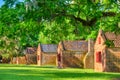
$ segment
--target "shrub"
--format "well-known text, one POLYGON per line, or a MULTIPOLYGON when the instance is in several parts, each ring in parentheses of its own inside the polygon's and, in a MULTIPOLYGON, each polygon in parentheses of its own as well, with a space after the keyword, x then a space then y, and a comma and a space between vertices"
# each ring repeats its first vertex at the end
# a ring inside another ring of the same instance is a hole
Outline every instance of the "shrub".
POLYGON ((106 43, 107 47, 114 47, 114 45, 113 41, 109 40, 106 40, 105 45, 106 43))
POLYGON ((2 60, 2 63, 10 63, 10 58, 8 57, 9 58, 4 57, 2 60))

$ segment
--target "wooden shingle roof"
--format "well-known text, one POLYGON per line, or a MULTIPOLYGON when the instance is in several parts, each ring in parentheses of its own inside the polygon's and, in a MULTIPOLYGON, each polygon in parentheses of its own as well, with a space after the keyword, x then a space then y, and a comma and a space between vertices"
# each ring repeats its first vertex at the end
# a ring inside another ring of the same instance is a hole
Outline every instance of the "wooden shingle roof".
POLYGON ((113 42, 115 46, 116 47, 120 47, 120 35, 116 35, 118 36, 116 38, 113 42))
POLYGON ((84 52, 88 51, 88 42, 86 41, 63 41, 63 46, 65 50, 72 51, 86 51, 84 52))
POLYGON ((116 35, 115 33, 111 32, 104 32, 106 33, 103 32, 104 35, 107 41, 108 40, 113 41, 114 45, 114 47, 120 47, 120 35, 116 35))
POLYGON ((111 32, 107 32, 106 31, 105 36, 108 40, 115 40, 116 38, 116 37, 115 33, 111 32))
POLYGON ((53 44, 41 44, 41 48, 42 52, 48 52, 46 53, 53 52, 57 52, 57 45, 53 44))
POLYGON ((27 47, 26 52, 28 54, 32 54, 36 53, 37 49, 36 47, 27 47))

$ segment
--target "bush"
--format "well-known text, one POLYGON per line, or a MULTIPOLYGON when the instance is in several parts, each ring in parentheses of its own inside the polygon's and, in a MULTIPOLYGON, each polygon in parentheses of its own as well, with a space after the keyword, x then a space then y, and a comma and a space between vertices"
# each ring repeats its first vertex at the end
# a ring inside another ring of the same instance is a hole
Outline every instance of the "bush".
POLYGON ((106 40, 105 45, 106 43, 107 47, 114 47, 114 45, 113 41, 109 40, 106 40))
POLYGON ((10 63, 10 58, 9 57, 7 58, 4 57, 2 60, 2 63, 10 63))
POLYGON ((19 53, 18 56, 21 57, 26 56, 22 53, 19 53))

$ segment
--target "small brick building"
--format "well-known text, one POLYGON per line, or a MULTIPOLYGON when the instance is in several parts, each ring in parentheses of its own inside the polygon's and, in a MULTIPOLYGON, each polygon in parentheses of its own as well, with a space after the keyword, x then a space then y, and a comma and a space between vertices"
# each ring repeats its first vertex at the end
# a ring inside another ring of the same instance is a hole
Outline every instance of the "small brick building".
POLYGON ((22 57, 13 57, 11 63, 14 64, 26 64, 26 60, 25 56, 20 56, 22 57))
POLYGON ((13 57, 12 61, 10 62, 13 64, 36 64, 37 62, 36 56, 37 58, 36 54, 36 50, 38 50, 34 47, 28 47, 23 51, 25 55, 21 56, 19 56, 13 57))
MULTIPOLYGON (((84 68, 84 64, 86 64, 86 59, 85 61, 84 59, 86 58, 87 59, 89 58, 85 55, 88 53, 88 41, 81 41, 77 40, 79 41, 63 41, 59 43, 58 47, 57 62, 57 66, 62 68, 65 67, 75 67, 84 68)), ((88 68, 87 65, 86 66, 86 68, 88 68)), ((93 55, 92 56, 93 58, 93 55)))
POLYGON ((57 49, 57 45, 53 44, 39 44, 37 50, 37 64, 40 65, 56 65, 56 61, 57 49))
POLYGON ((35 47, 27 47, 25 53, 26 60, 26 64, 37 64, 37 48, 35 47))
POLYGON ((109 32, 104 32, 101 30, 100 29, 94 46, 94 67, 95 71, 102 72, 106 71, 107 72, 120 72, 120 35, 116 35, 115 33, 109 32))
POLYGON ((94 69, 94 40, 90 39, 88 41, 88 51, 84 58, 84 68, 87 69, 94 69))

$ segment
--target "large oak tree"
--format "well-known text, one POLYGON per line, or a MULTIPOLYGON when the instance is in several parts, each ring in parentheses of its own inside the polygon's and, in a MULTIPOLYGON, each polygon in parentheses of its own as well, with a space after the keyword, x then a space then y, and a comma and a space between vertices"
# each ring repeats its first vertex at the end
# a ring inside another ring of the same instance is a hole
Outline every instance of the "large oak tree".
POLYGON ((118 26, 118 22, 120 22, 120 1, 118 0, 23 0, 25 1, 21 2, 18 0, 4 0, 4 4, 0 9, 0 45, 1 53, 21 53, 23 49, 24 49, 29 46, 37 46, 38 43, 57 43, 62 40, 70 40, 87 39, 91 38, 95 39, 98 31, 100 29, 102 29, 106 31, 110 31, 114 32, 119 35, 120 31, 120 26, 118 26))

